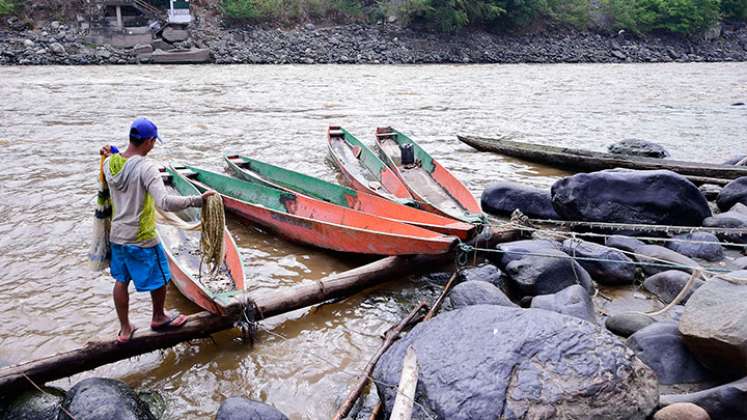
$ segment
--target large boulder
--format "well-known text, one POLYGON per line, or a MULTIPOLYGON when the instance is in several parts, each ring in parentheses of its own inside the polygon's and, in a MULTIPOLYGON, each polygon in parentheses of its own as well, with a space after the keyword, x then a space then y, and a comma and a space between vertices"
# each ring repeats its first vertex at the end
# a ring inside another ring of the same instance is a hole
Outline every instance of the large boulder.
MULTIPOLYGON (((677 270, 669 270, 654 275, 646 279, 643 284, 644 288, 656 296, 662 302, 666 304, 671 303, 674 299, 683 289, 689 280, 691 275, 685 272, 677 270)), ((680 303, 685 304, 695 290, 705 283, 702 279, 696 279, 693 284, 680 303)))
MULTIPOLYGON (((376 384, 397 384, 400 379, 403 360, 407 349, 412 346, 417 354, 418 380, 413 419, 514 419, 525 418, 540 419, 563 418, 644 419, 657 407, 658 391, 655 376, 621 341, 590 323, 576 318, 543 310, 507 308, 498 306, 479 305, 441 314, 432 320, 420 324, 386 351, 376 366, 373 376, 376 384)), ((379 386, 378 390, 384 405, 385 416, 389 417, 396 394, 396 386, 379 386)))
MULTIPOLYGON (((89 378, 79 382, 68 391, 61 406, 77 420, 155 420, 146 403, 142 401, 128 385, 120 381, 106 378, 89 378)), ((70 419, 64 411, 60 410, 58 419, 63 420, 70 419)))
POLYGON ((717 206, 723 211, 730 209, 736 204, 739 203, 747 205, 747 176, 736 179, 727 184, 720 192, 717 199, 717 206))
POLYGON ((712 419, 717 420, 742 420, 747 419, 747 377, 724 385, 697 392, 674 395, 663 395, 660 400, 661 405, 668 406, 672 404, 689 402, 705 409, 712 419))
POLYGON ((576 257, 582 257, 576 260, 591 276, 596 281, 601 284, 613 286, 633 284, 636 274, 636 266, 634 261, 622 252, 614 248, 604 246, 590 242, 574 239, 569 239, 564 241, 562 251, 571 256, 576 257))
POLYGON ((685 310, 679 324, 679 330, 683 335, 688 346, 704 365, 726 377, 747 376, 747 271, 731 272, 724 277, 735 280, 726 280, 720 277, 712 278, 694 292, 685 306, 685 310))
POLYGON ((481 204, 483 211, 490 214, 499 215, 509 215, 517 209, 526 215, 533 218, 550 219, 560 219, 553 207, 549 191, 542 190, 535 188, 515 183, 505 181, 501 181, 490 185, 483 192, 481 198, 481 204))
POLYGON ((671 322, 660 322, 648 326, 636 332, 627 339, 626 344, 635 351, 638 357, 647 365, 655 371, 660 384, 668 385, 706 382, 712 380, 712 375, 692 354, 686 346, 676 324, 671 322))
POLYGON ((588 290, 592 290, 593 284, 589 275, 581 266, 560 250, 563 246, 560 242, 548 240, 521 240, 500 244, 496 248, 499 252, 491 256, 494 263, 503 270, 509 279, 507 283, 512 295, 533 296, 544 294, 553 294, 573 284, 579 284, 588 290))
POLYGON ((27 391, 8 399, 4 396, 0 396, 0 418, 11 420, 56 420, 59 408, 65 395, 64 391, 57 388, 43 387, 43 392, 36 390, 27 391))
POLYGON ((289 420, 285 415, 273 407, 264 403, 239 397, 231 397, 222 402, 216 416, 216 420, 289 420))
POLYGON ((496 305, 513 307, 517 307, 501 290, 488 282, 480 281, 467 281, 454 286, 448 296, 451 309, 458 309, 467 306, 484 304, 491 305, 496 305))
POLYGON ((743 257, 741 257, 734 260, 733 264, 741 270, 747 270, 747 256, 743 257))
POLYGON ((693 232, 674 236, 672 241, 669 241, 666 246, 672 250, 687 257, 703 259, 710 262, 721 261, 724 257, 724 249, 720 244, 718 238, 714 234, 706 232, 693 232))
POLYGON ((617 335, 626 338, 632 335, 636 332, 645 328, 655 323, 655 319, 643 313, 637 312, 625 312, 609 316, 605 321, 605 326, 608 330, 617 335))
POLYGON ((696 186, 684 177, 671 171, 665 170, 637 171, 614 169, 590 173, 582 173, 561 179, 552 186, 551 191, 553 206, 562 219, 598 222, 649 224, 700 226, 703 220, 711 215, 711 211, 705 198, 696 186))
POLYGON ((535 296, 530 303, 532 308, 547 310, 579 318, 594 323, 598 321, 594 310, 594 306, 588 291, 579 285, 572 285, 554 294, 535 296))
POLYGON ((608 146, 609 153, 630 156, 656 158, 666 158, 671 156, 669 152, 662 146, 656 143, 651 142, 639 139, 626 139, 608 146))

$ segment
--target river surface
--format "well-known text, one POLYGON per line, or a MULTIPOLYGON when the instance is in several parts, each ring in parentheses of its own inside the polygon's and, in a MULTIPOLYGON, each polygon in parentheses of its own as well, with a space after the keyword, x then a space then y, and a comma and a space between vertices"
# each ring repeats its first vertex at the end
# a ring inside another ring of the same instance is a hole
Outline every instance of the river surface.
MULTIPOLYGON (((736 102, 747 102, 747 63, 717 64, 389 66, 0 67, 0 359, 14 363, 78 347, 93 339, 113 338, 118 328, 111 295, 112 279, 105 273, 90 273, 84 264, 92 221, 99 147, 104 144, 126 145, 130 120, 143 115, 156 121, 166 144, 157 146, 152 158, 222 168, 222 152, 237 152, 334 181, 336 172, 326 161, 326 126, 338 123, 371 144, 375 127, 390 125, 409 133, 478 195, 492 180, 508 179, 547 188, 563 172, 475 151, 455 139, 457 133, 484 135, 509 134, 521 140, 602 150, 611 142, 632 137, 657 140, 681 160, 716 162, 747 151, 747 107, 729 106, 736 102)), ((211 418, 224 398, 239 395, 268 402, 295 419, 328 419, 381 341, 377 336, 405 315, 416 301, 437 291, 401 278, 391 283, 343 301, 293 313, 262 322, 253 349, 237 341, 234 331, 100 368, 55 384, 66 388, 87 376, 111 376, 136 387, 161 391, 168 402, 166 419, 211 418)), ((229 216, 228 222, 241 247, 251 288, 273 289, 307 283, 370 261, 293 244, 229 216)), ((149 295, 131 293, 130 315, 136 326, 147 328, 150 312, 149 295)), ((189 313, 199 310, 171 287, 166 307, 189 313)))

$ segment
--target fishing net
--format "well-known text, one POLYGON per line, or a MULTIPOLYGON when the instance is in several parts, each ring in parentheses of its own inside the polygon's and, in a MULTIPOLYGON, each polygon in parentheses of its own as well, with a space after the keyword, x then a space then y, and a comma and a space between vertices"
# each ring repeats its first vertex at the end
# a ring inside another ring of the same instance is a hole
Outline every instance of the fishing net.
POLYGON ((223 203, 220 195, 215 194, 208 197, 201 208, 201 217, 202 231, 200 244, 200 248, 202 255, 202 261, 208 265, 211 275, 216 275, 224 260, 225 254, 224 234, 225 230, 225 216, 223 203))
POLYGON ((110 193, 103 171, 103 167, 106 157, 102 156, 100 160, 99 181, 93 225, 92 239, 88 254, 88 267, 95 271, 102 271, 109 267, 111 252, 109 237, 111 226, 112 211, 110 193))

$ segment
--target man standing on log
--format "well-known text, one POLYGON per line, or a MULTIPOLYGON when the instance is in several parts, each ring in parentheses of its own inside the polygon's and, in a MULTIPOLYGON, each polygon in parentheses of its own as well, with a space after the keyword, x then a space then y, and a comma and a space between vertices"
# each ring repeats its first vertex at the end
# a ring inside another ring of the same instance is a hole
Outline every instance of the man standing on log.
POLYGON ((112 216, 110 236, 111 248, 110 271, 115 280, 113 298, 120 325, 117 341, 123 343, 129 341, 136 330, 129 322, 129 281, 133 282, 138 292, 151 292, 153 311, 150 329, 157 331, 178 328, 186 324, 187 316, 179 314, 167 315, 164 311, 166 288, 171 277, 165 252, 156 234, 156 207, 164 211, 173 212, 192 207, 201 207, 205 198, 215 193, 211 190, 200 195, 186 197, 175 195, 168 195, 157 165, 146 157, 158 141, 162 143, 155 124, 146 118, 138 118, 131 124, 128 148, 120 155, 114 147, 106 146, 100 150, 102 155, 109 156, 103 164, 103 171, 110 191, 112 207, 112 216))

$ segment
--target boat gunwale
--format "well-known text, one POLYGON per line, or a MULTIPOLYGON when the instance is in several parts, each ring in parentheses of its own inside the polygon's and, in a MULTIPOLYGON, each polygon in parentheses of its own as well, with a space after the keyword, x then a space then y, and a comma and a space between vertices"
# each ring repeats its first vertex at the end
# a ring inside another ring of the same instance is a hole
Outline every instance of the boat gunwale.
MULTIPOLYGON (((319 220, 284 212, 267 207, 261 204, 256 204, 222 193, 208 184, 191 178, 188 178, 198 189, 206 187, 213 189, 222 196, 227 197, 233 200, 249 206, 263 209, 270 212, 283 215, 314 224, 320 224, 330 226, 339 229, 354 230, 354 231, 413 240, 424 242, 436 242, 450 245, 450 247, 459 242, 459 238, 452 235, 448 235, 422 228, 382 218, 378 216, 372 215, 348 208, 342 208, 343 210, 357 213, 383 220, 388 223, 405 226, 433 235, 428 237, 416 236, 400 233, 386 232, 319 220)), ((303 197, 306 199, 323 203, 326 205, 340 207, 327 202, 309 197, 303 197)), ((214 172, 212 173, 238 181, 249 183, 249 181, 229 177, 214 172)), ((206 172, 213 172, 211 171, 202 169, 187 165, 188 169, 195 169, 206 172)), ((301 194, 290 193, 289 194, 299 195, 301 194)))

